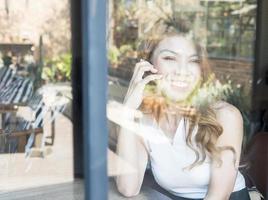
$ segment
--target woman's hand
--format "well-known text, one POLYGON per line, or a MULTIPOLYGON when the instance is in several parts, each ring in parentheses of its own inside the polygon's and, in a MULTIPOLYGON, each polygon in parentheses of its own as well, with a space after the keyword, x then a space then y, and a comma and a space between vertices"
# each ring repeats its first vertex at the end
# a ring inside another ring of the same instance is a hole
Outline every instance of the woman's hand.
POLYGON ((162 75, 156 74, 147 75, 144 79, 143 76, 146 71, 149 71, 153 73, 157 73, 157 69, 151 64, 146 61, 142 60, 136 64, 132 78, 130 82, 128 90, 124 100, 124 104, 129 107, 135 109, 137 109, 140 105, 142 101, 143 97, 143 92, 146 84, 150 82, 151 81, 156 80, 162 78, 162 75))

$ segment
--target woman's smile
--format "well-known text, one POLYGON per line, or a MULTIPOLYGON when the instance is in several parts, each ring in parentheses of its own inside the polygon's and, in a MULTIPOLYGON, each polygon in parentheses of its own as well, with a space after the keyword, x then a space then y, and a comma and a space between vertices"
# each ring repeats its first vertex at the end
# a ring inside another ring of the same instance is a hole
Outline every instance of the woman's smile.
POLYGON ((186 90, 186 91, 190 89, 191 81, 189 76, 185 77, 180 76, 176 75, 170 75, 166 76, 166 77, 164 81, 166 81, 167 85, 169 85, 173 90, 174 88, 174 92, 180 90, 178 91, 186 90))
POLYGON ((175 88, 175 89, 178 88, 185 89, 189 87, 189 82, 183 81, 171 81, 171 86, 175 88))

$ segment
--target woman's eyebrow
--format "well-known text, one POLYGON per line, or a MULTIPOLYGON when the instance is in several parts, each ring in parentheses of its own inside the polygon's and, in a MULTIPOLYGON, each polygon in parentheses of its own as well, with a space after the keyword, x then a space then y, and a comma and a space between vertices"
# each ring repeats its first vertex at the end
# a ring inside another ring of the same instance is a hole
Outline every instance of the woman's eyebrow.
POLYGON ((164 50, 160 50, 159 54, 163 52, 167 52, 166 51, 176 55, 180 55, 176 52, 168 49, 162 49, 164 50))
MULTIPOLYGON (((173 51, 168 49, 162 49, 164 50, 160 50, 159 54, 165 52, 169 52, 178 56, 182 55, 178 52, 173 51)), ((197 57, 199 58, 199 55, 195 54, 191 55, 189 55, 190 58, 197 57)))

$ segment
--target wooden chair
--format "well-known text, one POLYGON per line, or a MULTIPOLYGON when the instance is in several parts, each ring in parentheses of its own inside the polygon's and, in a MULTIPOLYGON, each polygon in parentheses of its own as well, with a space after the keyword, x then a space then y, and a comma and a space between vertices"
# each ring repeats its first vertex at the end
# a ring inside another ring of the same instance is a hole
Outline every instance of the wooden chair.
MULTIPOLYGON (((4 67, 0 68, 0 132, 1 140, 7 141, 6 140, 6 138, 4 134, 3 134, 6 127, 4 127, 4 123, 7 118, 8 117, 12 116, 16 116, 17 111, 19 107, 25 105, 32 95, 33 91, 33 84, 31 80, 26 78, 21 77, 16 75, 13 70, 8 67, 4 67)), ((0 152, 5 152, 5 145, 2 144, 0 152)))
POLYGON ((257 132, 259 133, 255 134, 246 149, 245 159, 244 159, 248 164, 249 165, 245 168, 241 170, 246 180, 246 184, 249 188, 253 186, 257 186, 256 187, 266 199, 268 196, 268 132, 257 132))
MULTIPOLYGON (((39 142, 35 141, 37 135, 41 135, 39 144, 39 148, 42 149, 45 145, 47 135, 45 135, 43 130, 44 118, 48 112, 50 116, 48 119, 52 124, 52 128, 57 114, 65 109, 66 105, 64 103, 60 105, 62 98, 60 98, 60 93, 54 92, 55 102, 51 102, 48 105, 44 98, 44 87, 37 90, 33 96, 33 84, 31 80, 17 75, 8 67, 2 67, 0 70, 0 114, 1 118, 0 123, 0 142, 5 145, 1 145, 0 152, 25 152, 29 154, 31 147, 39 142)), ((53 145, 54 137, 54 131, 52 130, 51 141, 50 145, 53 145)))
MULTIPOLYGON (((17 108, 15 117, 10 112, 6 115, 4 123, 5 128, 1 131, 3 135, 5 135, 7 139, 11 140, 14 138, 19 138, 24 140, 23 147, 23 151, 20 146, 17 148, 21 151, 26 152, 27 155, 31 155, 33 153, 31 150, 34 146, 40 151, 40 156, 44 156, 45 154, 46 139, 49 137, 44 130, 44 126, 45 122, 51 123, 53 124, 58 114, 63 112, 68 102, 60 93, 55 94, 55 99, 51 102, 47 103, 44 98, 43 88, 39 88, 35 93, 30 99, 27 104, 23 105, 16 105, 17 108), (35 140, 38 134, 42 134, 38 146, 34 145, 37 143, 35 140)), ((54 139, 54 133, 52 129, 51 141, 50 145, 53 145, 54 139)))
POLYGON ((246 180, 246 183, 249 188, 253 186, 257 186, 256 187, 261 193, 264 196, 265 200, 268 196, 268 111, 266 111, 263 115, 262 122, 262 126, 258 132, 254 134, 249 143, 246 147, 245 150, 244 154, 241 158, 246 162, 247 166, 244 168, 242 168, 242 173, 243 173, 246 180))

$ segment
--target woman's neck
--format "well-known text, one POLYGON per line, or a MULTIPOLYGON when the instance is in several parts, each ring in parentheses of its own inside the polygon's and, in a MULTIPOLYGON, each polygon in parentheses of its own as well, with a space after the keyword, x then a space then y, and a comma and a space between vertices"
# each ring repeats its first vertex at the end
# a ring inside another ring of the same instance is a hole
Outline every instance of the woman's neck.
POLYGON ((180 121, 182 118, 182 116, 178 115, 178 114, 170 112, 166 112, 163 117, 160 119, 159 123, 159 127, 166 133, 168 137, 173 138, 173 136, 174 136, 180 121))

